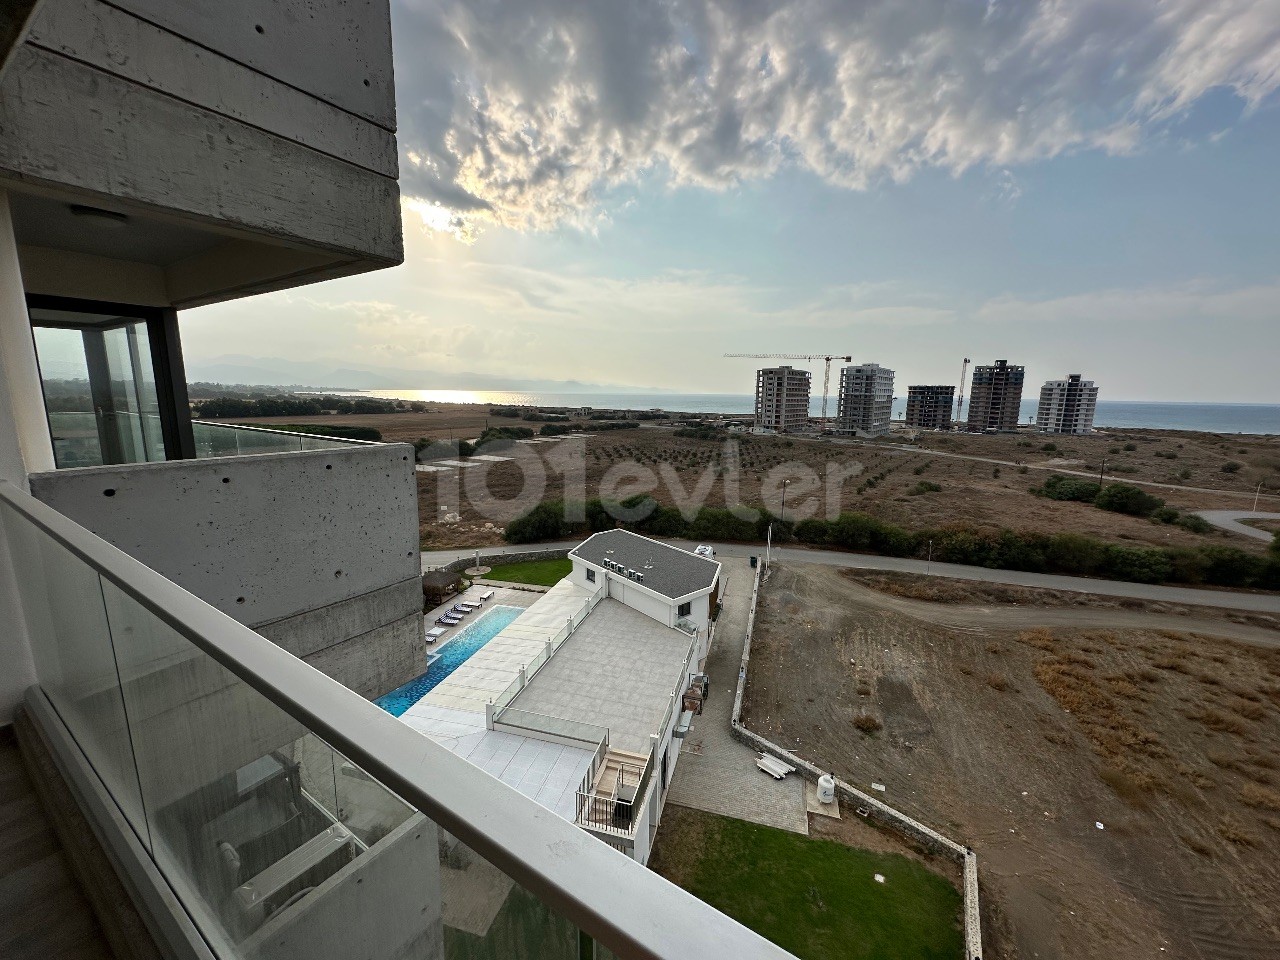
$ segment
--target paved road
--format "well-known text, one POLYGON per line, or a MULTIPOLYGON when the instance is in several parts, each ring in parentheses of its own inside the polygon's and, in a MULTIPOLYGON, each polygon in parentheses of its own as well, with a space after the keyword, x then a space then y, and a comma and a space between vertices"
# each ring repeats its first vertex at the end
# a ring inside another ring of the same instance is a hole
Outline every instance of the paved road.
POLYGON ((1210 523, 1226 531, 1269 542, 1273 539, 1273 532, 1244 524, 1238 521, 1249 519, 1280 520, 1280 513, 1220 510, 1197 511, 1197 514, 1210 523))
MULTIPOLYGON (((1280 595, 1238 592, 1134 583, 1068 576, 1032 573, 872 555, 795 547, 775 548, 774 557, 786 561, 919 574, 1035 588, 1041 588, 1198 606, 1208 606, 1252 612, 1280 613, 1280 595)), ((475 553, 474 548, 422 553, 423 568, 428 569, 475 553)), ((740 558, 763 553, 763 546, 738 544, 714 544, 719 556, 740 558)), ((511 553, 543 548, 571 548, 580 541, 562 541, 553 543, 496 548, 511 553)), ((688 547, 688 542, 666 541, 688 547)))
POLYGON ((730 721, 744 644, 753 576, 746 560, 731 557, 724 562, 728 585, 713 644, 704 667, 710 679, 710 693, 701 716, 695 717, 680 753, 667 798, 676 804, 799 833, 809 833, 803 780, 793 774, 778 782, 755 766, 756 753, 731 737, 730 721))

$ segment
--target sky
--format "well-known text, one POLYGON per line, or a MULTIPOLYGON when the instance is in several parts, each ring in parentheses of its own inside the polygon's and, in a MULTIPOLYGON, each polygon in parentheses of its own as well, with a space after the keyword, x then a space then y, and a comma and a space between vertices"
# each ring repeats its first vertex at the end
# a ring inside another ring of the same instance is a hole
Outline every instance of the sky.
POLYGON ((913 383, 957 383, 963 357, 1025 364, 1029 384, 1078 372, 1098 382, 1103 399, 1280 403, 1280 0, 915 0, 663 0, 392 0, 405 257, 402 267, 187 312, 180 319, 189 369, 229 352, 416 373, 402 388, 432 389, 434 371, 710 393, 749 393, 756 361, 722 358, 725 352, 845 354, 897 370, 895 394, 913 383))

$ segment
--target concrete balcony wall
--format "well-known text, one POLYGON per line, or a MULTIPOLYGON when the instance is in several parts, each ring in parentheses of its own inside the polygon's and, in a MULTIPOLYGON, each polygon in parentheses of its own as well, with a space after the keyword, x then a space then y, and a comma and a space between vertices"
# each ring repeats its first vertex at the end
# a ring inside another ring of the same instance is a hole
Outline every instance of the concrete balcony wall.
POLYGON ((170 0, 44 0, 0 81, 0 184, 17 197, 14 216, 27 291, 162 306, 186 307, 395 264, 402 260, 389 0, 228 0, 211 4, 170 0), (70 203, 99 207, 130 218, 105 229, 68 213, 70 203))
POLYGON ((422 672, 425 654, 421 609, 416 490, 412 447, 382 443, 330 450, 53 471, 29 477, 33 495, 171 580, 367 698, 378 697, 422 672))

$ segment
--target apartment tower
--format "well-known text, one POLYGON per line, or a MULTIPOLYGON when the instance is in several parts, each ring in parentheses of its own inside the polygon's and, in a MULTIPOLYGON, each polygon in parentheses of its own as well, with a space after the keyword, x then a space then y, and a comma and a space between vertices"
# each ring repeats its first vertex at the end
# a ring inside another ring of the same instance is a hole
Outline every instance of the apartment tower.
POLYGON ((1025 371, 1023 366, 1010 365, 1003 358, 990 365, 975 366, 972 378, 967 425, 969 432, 1008 432, 1017 430, 1025 371))
POLYGON ((893 394, 894 371, 874 363, 842 367, 840 380, 836 432, 841 434, 868 437, 888 436, 893 394))
POLYGON ((763 431, 781 433, 804 432, 809 428, 809 408, 811 384, 811 372, 786 366, 757 370, 755 409, 756 429, 763 431))
POLYGON ((1063 434, 1087 434, 1092 432, 1098 392, 1098 387, 1091 381, 1082 381, 1082 374, 1069 374, 1065 380, 1048 381, 1041 387, 1037 416, 1037 428, 1040 432, 1063 434))
POLYGON ((953 412, 955 387, 950 385, 914 385, 908 387, 908 398, 905 419, 906 426, 930 430, 951 430, 953 412))

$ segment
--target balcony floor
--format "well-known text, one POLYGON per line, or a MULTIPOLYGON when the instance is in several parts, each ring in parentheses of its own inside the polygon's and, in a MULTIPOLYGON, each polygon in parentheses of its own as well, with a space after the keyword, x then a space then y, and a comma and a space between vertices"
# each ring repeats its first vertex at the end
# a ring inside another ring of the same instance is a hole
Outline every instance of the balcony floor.
POLYGON ((64 960, 111 960, 112 955, 103 934, 62 853, 60 843, 39 802, 10 731, 0 735, 0 956, 10 960, 64 960))

